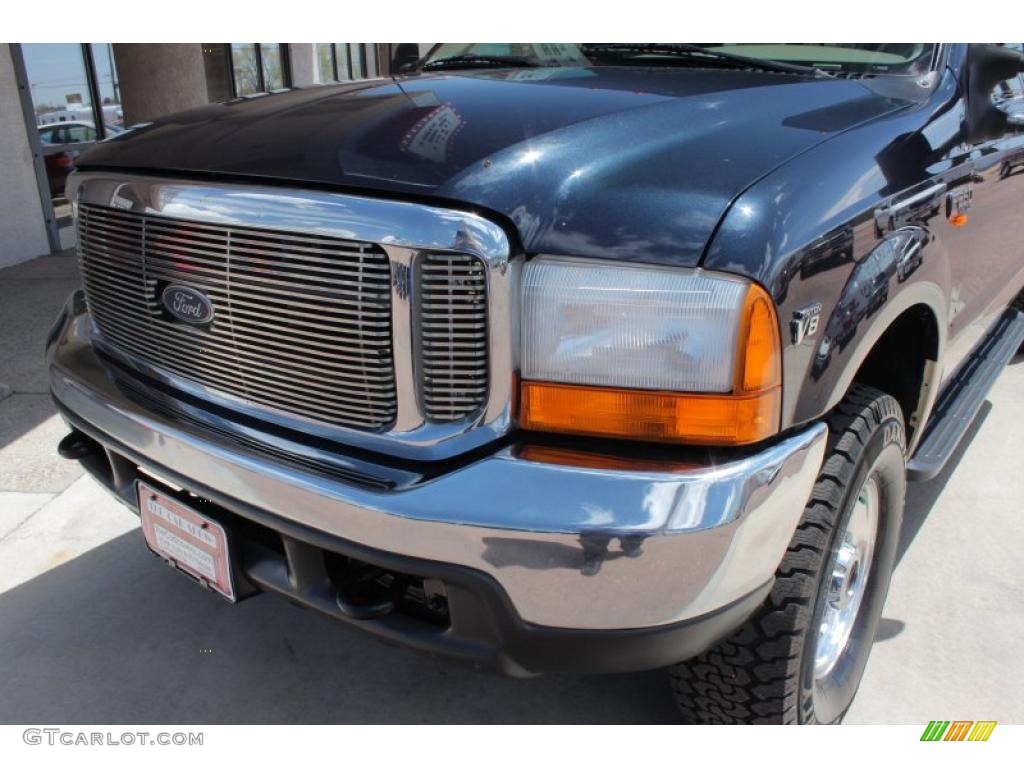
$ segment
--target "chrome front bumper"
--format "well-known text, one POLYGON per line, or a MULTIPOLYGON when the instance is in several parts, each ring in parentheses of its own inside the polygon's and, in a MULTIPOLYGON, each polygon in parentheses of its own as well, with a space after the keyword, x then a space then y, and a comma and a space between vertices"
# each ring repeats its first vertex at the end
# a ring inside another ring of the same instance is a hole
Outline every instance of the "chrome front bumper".
POLYGON ((116 441, 145 468, 170 471, 226 498, 362 546, 398 555, 464 567, 491 577, 503 590, 519 618, 530 625, 577 630, 616 630, 657 627, 706 616, 761 590, 773 577, 808 499, 824 456, 827 428, 819 423, 741 460, 677 472, 603 470, 548 464, 525 459, 511 446, 446 473, 392 490, 369 489, 246 450, 240 444, 213 436, 143 406, 116 384, 107 363, 93 348, 93 324, 74 296, 53 333, 48 352, 53 397, 67 414, 116 441))

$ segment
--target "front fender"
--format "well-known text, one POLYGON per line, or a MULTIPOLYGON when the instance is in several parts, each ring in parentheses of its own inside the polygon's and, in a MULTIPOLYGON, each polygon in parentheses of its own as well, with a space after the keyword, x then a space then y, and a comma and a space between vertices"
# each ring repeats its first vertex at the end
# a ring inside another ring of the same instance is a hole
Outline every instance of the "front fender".
MULTIPOLYGON (((835 137, 777 169, 737 198, 724 218, 701 264, 707 268, 742 274, 764 285, 776 301, 783 344, 783 430, 820 418, 841 400, 863 362, 888 328, 914 306, 924 307, 934 320, 938 351, 929 348, 925 357, 939 359, 946 342, 951 276, 949 257, 943 245, 930 231, 945 221, 939 206, 943 180, 935 177, 962 171, 933 163, 929 158, 956 137, 960 126, 955 78, 946 76, 926 103, 872 121, 835 137), (912 252, 886 249, 888 239, 909 228, 921 246, 912 252), (806 333, 794 332, 793 321, 817 311, 817 325, 801 326, 806 333), (895 210, 901 215, 885 217, 878 214, 895 210)), ((926 366, 926 400, 934 396, 941 373, 938 366, 926 366)))
MULTIPOLYGON (((853 274, 828 321, 824 336, 810 347, 810 355, 800 355, 792 347, 789 356, 796 370, 788 382, 800 386, 791 418, 792 423, 800 423, 817 417, 829 411, 839 403, 853 382, 854 377, 879 340, 898 318, 914 307, 925 307, 933 318, 939 354, 935 359, 941 359, 941 350, 945 348, 947 327, 948 268, 938 263, 935 272, 947 272, 946 280, 921 279, 901 286, 888 286, 892 291, 875 305, 871 297, 861 298, 861 286, 853 274), (806 374, 798 384, 795 374, 799 371, 798 356, 811 359, 805 366, 806 374), (846 313, 851 303, 857 307, 852 316, 846 313)), ((927 394, 922 415, 929 412, 940 383, 941 369, 935 365, 927 373, 923 383, 927 394)))

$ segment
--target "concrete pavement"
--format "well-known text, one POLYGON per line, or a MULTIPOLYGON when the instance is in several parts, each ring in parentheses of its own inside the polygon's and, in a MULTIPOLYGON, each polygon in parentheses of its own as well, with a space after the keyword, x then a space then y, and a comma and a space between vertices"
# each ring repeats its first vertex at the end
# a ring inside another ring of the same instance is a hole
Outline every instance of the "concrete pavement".
MULTIPOLYGON (((136 518, 72 465, 59 459, 53 449, 65 430, 50 404, 42 364, 42 342, 61 302, 76 283, 72 257, 52 256, 0 272, 0 382, 13 390, 0 404, 0 722, 128 723, 207 722, 672 722, 675 713, 661 672, 601 677, 552 676, 528 680, 504 680, 462 665, 391 647, 272 596, 262 596, 233 607, 158 562, 145 548, 136 518)), ((865 680, 847 723, 924 723, 932 719, 992 719, 1024 723, 1024 667, 1018 649, 1024 626, 1019 552, 1024 548, 1020 501, 1023 496, 1024 357, 1018 357, 1003 374, 965 444, 937 480, 910 488, 899 563, 865 680)))

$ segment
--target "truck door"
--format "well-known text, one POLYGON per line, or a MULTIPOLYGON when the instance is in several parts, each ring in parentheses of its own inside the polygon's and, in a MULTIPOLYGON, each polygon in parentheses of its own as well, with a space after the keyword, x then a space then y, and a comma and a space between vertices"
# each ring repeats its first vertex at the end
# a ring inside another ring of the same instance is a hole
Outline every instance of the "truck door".
MULTIPOLYGON (((944 378, 952 374, 1020 288, 1024 277, 1024 123, 1024 83, 1019 76, 998 86, 991 98, 1004 112, 1019 114, 1018 118, 1011 117, 1002 136, 976 145, 960 144, 951 151, 952 166, 971 170, 950 178, 944 201, 945 220, 933 229, 949 256, 951 284, 951 313, 946 356, 943 361, 944 378)), ((1019 50, 1021 44, 1009 44, 1019 50)))

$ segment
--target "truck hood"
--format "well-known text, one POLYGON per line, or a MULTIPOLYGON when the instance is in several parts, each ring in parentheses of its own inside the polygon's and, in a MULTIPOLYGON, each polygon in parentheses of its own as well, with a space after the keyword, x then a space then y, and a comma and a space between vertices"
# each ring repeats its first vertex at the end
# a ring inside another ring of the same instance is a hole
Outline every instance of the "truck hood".
POLYGON ((549 252, 695 266, 729 202, 749 185, 780 164, 838 132, 907 105, 874 92, 860 81, 736 71, 621 67, 510 70, 423 75, 312 88, 216 104, 172 115, 97 145, 79 158, 78 167, 214 176, 223 179, 268 181, 448 201, 491 211, 511 223, 526 252, 549 252))

